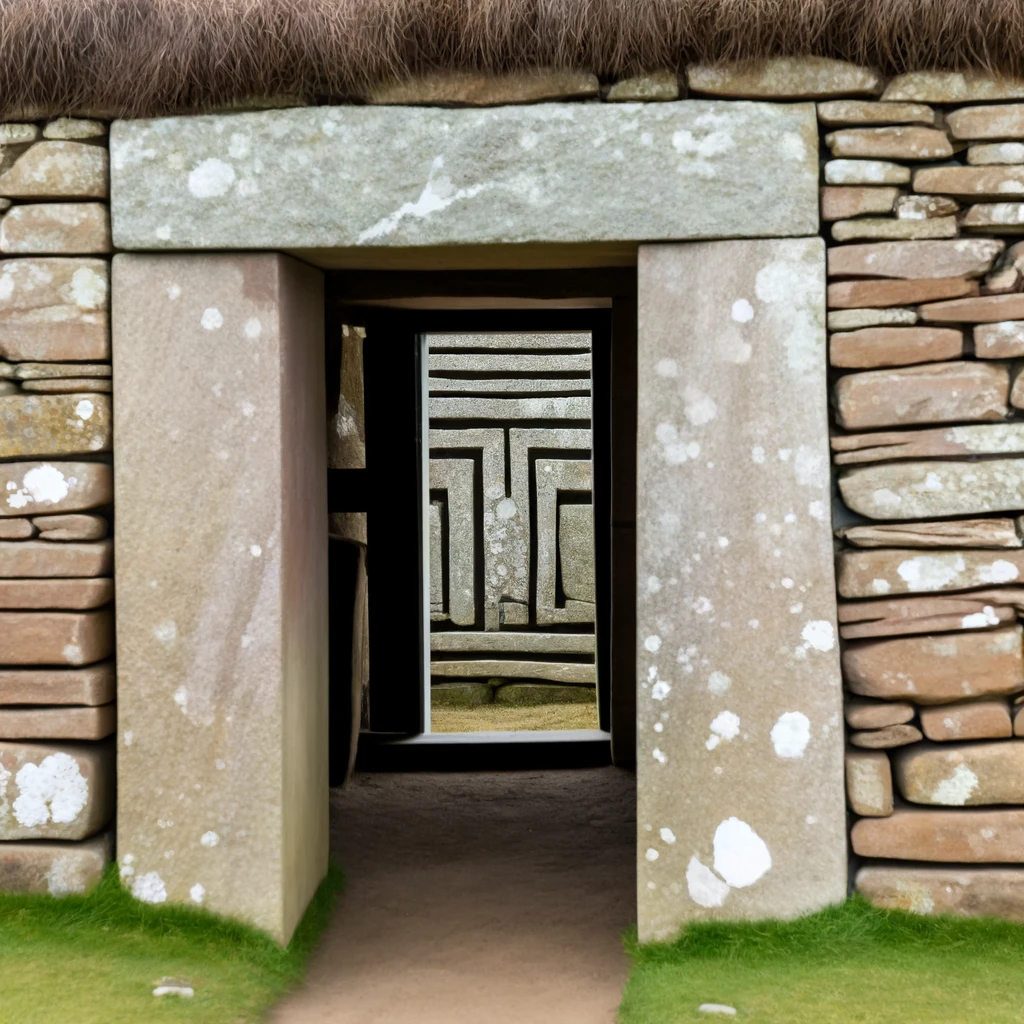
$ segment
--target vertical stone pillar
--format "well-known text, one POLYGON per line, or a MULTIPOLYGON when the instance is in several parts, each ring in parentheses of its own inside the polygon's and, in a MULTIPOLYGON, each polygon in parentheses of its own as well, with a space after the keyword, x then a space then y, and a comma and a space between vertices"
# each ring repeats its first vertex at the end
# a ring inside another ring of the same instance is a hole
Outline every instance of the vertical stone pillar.
POLYGON ((229 255, 118 255, 113 268, 113 339, 117 449, 115 465, 117 640, 119 662, 118 855, 123 880, 142 901, 194 903, 256 925, 286 943, 325 871, 328 853, 327 726, 327 541, 322 274, 278 254, 229 255))
POLYGON ((638 909, 641 940, 669 939, 691 919, 794 917, 844 898, 847 879, 840 670, 836 635, 826 388, 824 244, 816 238, 642 246, 639 256, 637 606, 638 654, 638 909))

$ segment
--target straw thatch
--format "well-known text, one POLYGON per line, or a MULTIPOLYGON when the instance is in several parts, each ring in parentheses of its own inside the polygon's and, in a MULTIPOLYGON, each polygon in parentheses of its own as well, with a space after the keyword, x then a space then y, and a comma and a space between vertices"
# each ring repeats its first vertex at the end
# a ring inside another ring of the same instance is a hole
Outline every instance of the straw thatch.
POLYGON ((33 104, 52 110, 84 105, 132 115, 223 104, 239 98, 287 93, 309 97, 343 97, 357 92, 368 83, 427 67, 506 69, 534 66, 589 68, 606 77, 645 68, 676 67, 688 61, 808 53, 844 58, 894 71, 912 68, 978 66, 1016 72, 1024 71, 1024 0, 0 0, 0 105, 6 110, 33 104))

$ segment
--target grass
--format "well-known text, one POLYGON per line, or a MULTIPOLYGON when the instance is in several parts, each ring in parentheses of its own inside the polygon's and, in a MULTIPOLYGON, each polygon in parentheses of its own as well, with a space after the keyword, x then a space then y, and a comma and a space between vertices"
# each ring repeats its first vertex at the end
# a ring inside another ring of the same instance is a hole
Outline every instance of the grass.
POLYGON ((599 729, 597 703, 572 703, 523 706, 489 704, 465 708, 431 707, 431 731, 437 733, 522 730, 529 731, 599 729))
POLYGON ((288 947, 283 949, 264 933, 193 908, 144 905, 134 900, 121 888, 114 865, 91 894, 57 900, 47 896, 0 895, 0 1024, 156 1024, 190 1022, 197 1024, 246 1024, 259 1020, 264 1011, 299 981, 312 948, 328 920, 336 896, 342 885, 341 872, 332 864, 288 947), (196 991, 192 999, 152 996, 154 986, 164 975, 187 981, 196 991))
POLYGON ((846 903, 793 922, 691 925, 674 943, 638 945, 635 934, 627 937, 627 948, 635 962, 620 1009, 620 1024, 680 1024, 692 1021, 753 1021, 771 1024, 876 1024, 881 1020, 907 1024, 1018 1024, 1022 1019, 1021 992, 1024 981, 1024 926, 991 919, 921 917, 898 911, 881 911, 857 896, 846 903), (697 1012, 697 1006, 708 1001, 736 1007, 736 1018, 697 1012))

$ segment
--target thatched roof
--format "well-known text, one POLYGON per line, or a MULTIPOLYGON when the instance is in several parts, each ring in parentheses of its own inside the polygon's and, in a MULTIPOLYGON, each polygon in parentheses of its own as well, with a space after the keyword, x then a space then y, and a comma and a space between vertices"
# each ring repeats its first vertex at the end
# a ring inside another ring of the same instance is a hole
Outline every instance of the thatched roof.
POLYGON ((813 53, 877 66, 887 71, 974 66, 1017 72, 1024 70, 1024 0, 0 0, 0 106, 7 110, 36 105, 51 111, 82 107, 134 115, 225 104, 244 97, 279 94, 336 98, 356 94, 367 84, 425 67, 507 69, 535 66, 585 68, 606 76, 681 65, 693 61, 813 53))

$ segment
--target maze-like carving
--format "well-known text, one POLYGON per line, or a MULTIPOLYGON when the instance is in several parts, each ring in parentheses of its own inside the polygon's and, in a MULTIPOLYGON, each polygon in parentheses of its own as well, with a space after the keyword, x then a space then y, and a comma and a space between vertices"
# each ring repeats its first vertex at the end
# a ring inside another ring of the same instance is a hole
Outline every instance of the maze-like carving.
POLYGON ((594 682, 594 561, 591 450, 591 340, 588 333, 429 335, 430 497, 429 514, 432 676, 436 678, 528 678, 567 682, 594 682))

